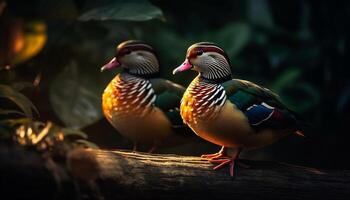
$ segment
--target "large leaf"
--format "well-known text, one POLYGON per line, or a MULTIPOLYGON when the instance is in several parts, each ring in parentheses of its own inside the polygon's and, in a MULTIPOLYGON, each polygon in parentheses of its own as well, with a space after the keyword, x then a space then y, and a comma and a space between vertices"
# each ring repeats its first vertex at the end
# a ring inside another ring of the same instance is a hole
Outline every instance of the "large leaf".
POLYGON ((280 75, 273 83, 269 88, 273 91, 277 93, 281 96, 283 102, 290 108, 295 111, 300 112, 304 112, 312 108, 319 103, 320 99, 320 95, 318 90, 313 86, 309 83, 299 80, 300 76, 301 76, 302 72, 299 68, 289 68, 280 75))
POLYGON ((17 118, 15 119, 7 119, 0 121, 0 125, 5 125, 10 127, 19 126, 17 125, 27 124, 31 122, 32 122, 32 120, 28 118, 17 118))
POLYGON ((257 25, 266 28, 272 28, 274 24, 269 5, 267 0, 248 0, 247 3, 247 17, 249 21, 255 25, 257 25))
POLYGON ((33 117, 33 113, 32 110, 34 110, 37 114, 38 112, 36 108, 32 102, 25 96, 9 86, 0 84, 0 98, 6 98, 14 102, 24 113, 27 117, 33 117))
POLYGON ((301 70, 297 68, 292 68, 288 69, 281 74, 279 76, 273 83, 270 87, 271 89, 277 93, 280 93, 283 89, 291 84, 296 82, 296 81, 301 75, 301 70))
POLYGON ((164 19, 162 11, 157 7, 153 5, 147 0, 118 0, 103 6, 99 7, 88 11, 80 16, 79 20, 85 21, 92 20, 118 20, 139 21, 143 21, 150 20, 156 18, 160 19, 164 19))
MULTIPOLYGON (((94 75, 89 76, 80 71, 76 63, 72 63, 65 68, 53 81, 50 88, 50 101, 52 105, 53 109, 59 118, 63 121, 66 126, 74 128, 80 128, 95 122, 102 117, 101 106, 100 93, 99 89, 94 81, 94 75)), ((97 69, 95 73, 98 73, 97 69)))
POLYGON ((76 143, 88 148, 97 149, 99 149, 98 145, 97 145, 94 143, 87 140, 81 139, 75 141, 76 143))
POLYGON ((24 113, 16 110, 5 110, 0 108, 0 115, 6 115, 13 114, 24 115, 24 113))
POLYGON ((79 130, 70 128, 65 128, 61 129, 61 130, 65 137, 74 136, 80 137, 86 139, 89 137, 83 132, 79 130))
POLYGON ((211 33, 204 35, 203 40, 208 40, 212 42, 216 42, 224 48, 226 52, 231 58, 234 57, 247 45, 251 38, 251 33, 252 31, 249 25, 245 23, 232 23, 234 24, 229 24, 223 28, 211 33))
POLYGON ((288 46, 276 44, 271 44, 268 49, 267 54, 268 52, 268 58, 270 62, 271 67, 273 68, 277 68, 281 66, 281 64, 289 58, 290 55, 291 57, 290 48, 289 49, 288 46))
POLYGON ((300 113, 314 109, 319 103, 320 101, 320 92, 313 86, 310 83, 306 82, 298 82, 291 86, 291 85, 285 88, 284 89, 281 93, 281 97, 283 102, 290 108, 295 111, 300 113))

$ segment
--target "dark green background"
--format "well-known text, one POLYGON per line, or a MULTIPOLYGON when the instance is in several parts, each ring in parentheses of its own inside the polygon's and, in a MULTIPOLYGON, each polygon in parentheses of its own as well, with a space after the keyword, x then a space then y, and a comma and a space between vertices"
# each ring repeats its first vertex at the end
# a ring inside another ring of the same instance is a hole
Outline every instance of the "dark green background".
MULTIPOLYGON (((133 39, 143 40, 153 45, 158 52, 162 67, 162 76, 187 86, 196 74, 192 72, 172 76, 171 71, 184 60, 187 47, 193 43, 203 41, 215 42, 226 50, 231 60, 234 78, 246 79, 267 87, 280 94, 282 99, 288 106, 301 114, 311 125, 304 138, 290 136, 271 146, 263 149, 244 153, 243 158, 278 160, 299 164, 325 168, 350 168, 348 144, 350 117, 349 44, 350 29, 349 31, 350 8, 349 1, 301 0, 280 1, 274 0, 195 1, 183 0, 170 1, 152 0, 112 1, 62 0, 46 1, 42 0, 26 1, 9 1, 5 17, 18 17, 27 22, 35 20, 43 20, 47 26, 48 41, 42 51, 35 57, 15 66, 11 71, 1 71, 1 80, 31 81, 38 73, 42 73, 42 80, 37 90, 24 91, 33 101, 40 113, 39 120, 44 121, 50 120, 65 126, 80 128, 88 134, 91 140, 103 148, 131 148, 131 144, 120 136, 101 115, 100 98, 104 88, 117 72, 100 73, 100 67, 114 55, 116 45, 124 40, 133 39)), ((160 149, 159 152, 193 155, 215 151, 220 148, 205 142, 196 141, 176 148, 160 149)))

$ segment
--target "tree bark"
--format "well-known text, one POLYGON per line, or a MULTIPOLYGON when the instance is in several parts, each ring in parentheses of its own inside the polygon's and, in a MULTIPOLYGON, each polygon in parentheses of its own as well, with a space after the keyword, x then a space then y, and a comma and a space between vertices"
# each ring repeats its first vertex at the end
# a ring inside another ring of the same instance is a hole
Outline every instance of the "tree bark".
MULTIPOLYGON (((92 178, 97 189, 104 199, 200 199, 310 199, 350 199, 350 170, 320 170, 283 163, 266 161, 255 161, 241 160, 246 164, 250 165, 250 168, 237 167, 237 177, 233 180, 229 177, 228 167, 216 171, 212 170, 213 165, 196 157, 173 155, 162 155, 123 151, 89 150, 89 159, 94 158, 93 165, 97 165, 96 178, 92 178)), ((71 168, 79 171, 80 167, 73 163, 81 163, 81 157, 73 154, 69 157, 71 168)), ((81 175, 81 179, 84 179, 85 175, 81 175)))

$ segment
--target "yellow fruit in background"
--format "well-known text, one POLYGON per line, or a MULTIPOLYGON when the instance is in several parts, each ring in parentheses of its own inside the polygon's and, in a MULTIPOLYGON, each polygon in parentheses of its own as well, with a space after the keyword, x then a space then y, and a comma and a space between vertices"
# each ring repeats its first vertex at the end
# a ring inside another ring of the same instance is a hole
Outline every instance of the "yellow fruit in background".
POLYGON ((43 21, 25 21, 23 18, 7 17, 0 22, 1 31, 0 32, 0 69, 6 66, 11 66, 22 63, 37 55, 43 48, 47 40, 46 25, 43 21))
POLYGON ((13 64, 17 64, 25 61, 28 60, 38 54, 43 48, 44 47, 47 40, 46 30, 46 26, 44 22, 40 22, 36 21, 38 22, 30 22, 25 25, 26 26, 26 30, 24 36, 22 44, 17 44, 22 47, 14 57, 13 60, 13 64))

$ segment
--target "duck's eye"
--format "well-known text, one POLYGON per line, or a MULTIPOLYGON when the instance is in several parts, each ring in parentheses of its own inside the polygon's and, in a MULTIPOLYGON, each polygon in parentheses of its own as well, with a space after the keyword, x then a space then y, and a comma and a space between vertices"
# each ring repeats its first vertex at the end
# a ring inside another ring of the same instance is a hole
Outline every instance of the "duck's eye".
POLYGON ((200 50, 196 52, 196 55, 199 56, 203 54, 203 52, 204 51, 200 50))
POLYGON ((131 50, 125 50, 124 54, 127 55, 131 53, 131 50))

